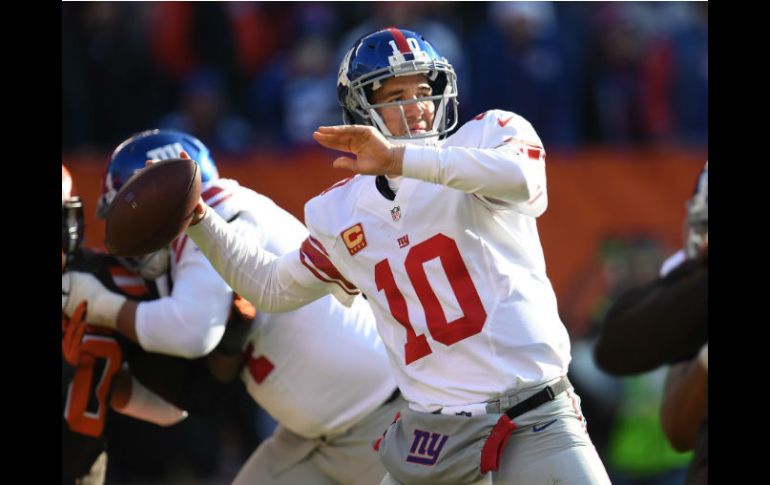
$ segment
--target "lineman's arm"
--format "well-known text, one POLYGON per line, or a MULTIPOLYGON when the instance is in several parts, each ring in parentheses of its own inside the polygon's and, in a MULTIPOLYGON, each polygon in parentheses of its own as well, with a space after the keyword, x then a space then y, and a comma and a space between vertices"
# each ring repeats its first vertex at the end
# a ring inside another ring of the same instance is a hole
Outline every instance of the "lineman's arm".
POLYGON ((665 277, 625 292, 610 308, 605 317, 595 350, 595 358, 598 366, 611 374, 625 375, 649 371, 661 365, 676 363, 695 355, 708 338, 708 266, 697 260, 691 260, 684 263, 665 277))
POLYGON ((155 300, 140 303, 129 299, 122 295, 111 291, 92 275, 80 272, 68 272, 62 275, 62 311, 70 317, 82 301, 88 302, 88 323, 115 329, 129 339, 140 344, 145 350, 189 358, 199 357, 211 351, 216 346, 224 331, 230 303, 232 298, 230 290, 204 258, 192 256, 179 272, 172 295, 155 300))
POLYGON ((694 448, 697 432, 707 412, 707 344, 697 358, 674 365, 669 370, 666 381, 661 409, 661 422, 663 430, 669 441, 677 451, 688 451, 694 448))

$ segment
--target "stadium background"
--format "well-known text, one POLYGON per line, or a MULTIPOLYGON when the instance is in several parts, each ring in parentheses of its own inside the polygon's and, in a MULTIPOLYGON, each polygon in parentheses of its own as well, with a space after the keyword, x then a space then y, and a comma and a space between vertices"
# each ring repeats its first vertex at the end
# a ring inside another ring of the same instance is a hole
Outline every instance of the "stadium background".
MULTIPOLYGON (((614 3, 357 2, 225 3, 64 2, 62 7, 62 162, 69 167, 86 208, 86 246, 102 248, 103 223, 94 217, 100 177, 112 147, 136 131, 159 127, 190 130, 211 148, 221 174, 268 196, 302 220, 304 202, 347 174, 331 169, 332 152, 316 147, 309 135, 317 125, 340 123, 334 88, 339 60, 357 36, 383 26, 396 25, 421 32, 458 70, 461 123, 489 108, 515 111, 530 120, 546 145, 549 207, 538 223, 549 274, 556 291, 562 317, 576 346, 591 339, 606 303, 624 287, 654 275, 661 260, 681 246, 685 204, 708 153, 708 11, 706 2, 614 3)), ((222 420, 191 424, 205 430, 166 433, 138 424, 157 443, 215 439, 151 465, 149 455, 131 458, 130 446, 116 447, 107 483, 225 483, 259 438, 244 438, 242 423, 222 420)), ((589 428, 603 454, 602 434, 611 435, 613 423, 597 417, 589 428)), ((141 436, 122 436, 142 447, 141 436)))

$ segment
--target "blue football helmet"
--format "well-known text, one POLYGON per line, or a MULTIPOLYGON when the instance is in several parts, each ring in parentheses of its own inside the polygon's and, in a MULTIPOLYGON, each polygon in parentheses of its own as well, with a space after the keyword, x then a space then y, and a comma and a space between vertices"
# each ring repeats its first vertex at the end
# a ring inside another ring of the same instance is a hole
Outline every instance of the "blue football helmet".
POLYGON ((337 98, 343 109, 343 120, 345 124, 358 124, 374 126, 391 140, 408 140, 430 138, 443 139, 457 124, 457 88, 455 71, 446 59, 440 55, 434 47, 418 33, 391 27, 367 35, 358 40, 345 56, 340 66, 337 85, 337 98), (432 89, 432 96, 417 99, 374 104, 370 103, 371 95, 389 77, 425 74, 432 89), (433 101, 436 107, 432 128, 424 133, 411 134, 404 112, 403 105, 427 101, 433 101), (391 134, 377 110, 387 106, 399 106, 406 135, 396 137, 391 134))
POLYGON ((97 207, 97 216, 105 219, 110 204, 121 187, 133 174, 145 167, 146 160, 160 160, 178 158, 181 151, 186 151, 192 159, 198 163, 201 173, 203 185, 218 178, 218 171, 207 147, 199 140, 193 136, 182 132, 156 129, 144 131, 131 136, 120 144, 114 151, 107 164, 102 180, 101 194, 97 207))
POLYGON ((703 247, 707 246, 708 242, 708 160, 700 173, 697 180, 693 196, 687 203, 687 237, 685 248, 688 258, 694 258, 699 254, 703 247))
MULTIPOLYGON (((203 186, 219 177, 217 169, 208 149, 202 142, 193 136, 182 132, 156 129, 137 133, 121 143, 114 151, 108 162, 103 175, 101 193, 97 206, 97 217, 106 218, 111 203, 118 191, 132 175, 145 167, 147 160, 160 160, 178 158, 183 149, 199 165, 203 186)), ((119 258, 124 265, 137 272, 144 278, 152 280, 164 273, 168 267, 168 247, 147 255, 134 258, 119 258)))

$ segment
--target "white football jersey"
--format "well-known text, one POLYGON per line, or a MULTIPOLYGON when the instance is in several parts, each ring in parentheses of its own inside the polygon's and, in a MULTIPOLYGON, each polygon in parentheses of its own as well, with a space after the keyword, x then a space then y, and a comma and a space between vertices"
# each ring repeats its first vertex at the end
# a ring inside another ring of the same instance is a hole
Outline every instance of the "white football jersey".
POLYGON ((468 122, 439 146, 406 146, 402 180, 392 201, 384 178, 359 175, 338 183, 305 204, 305 218, 310 235, 298 250, 278 257, 237 236, 222 219, 209 211, 201 222, 186 231, 235 290, 265 312, 294 309, 329 292, 348 305, 361 292, 368 300, 377 318, 377 326, 395 371, 396 382, 414 410, 431 412, 443 406, 475 404, 497 398, 503 392, 539 384, 566 374, 570 358, 569 337, 558 315, 555 294, 548 279, 535 220, 547 208, 545 153, 532 125, 516 114, 493 109, 468 122))
POLYGON ((311 200, 306 206, 306 223, 313 236, 302 246, 301 259, 318 277, 336 280, 337 287, 353 294, 352 284, 366 296, 378 319, 378 329, 396 369, 396 379, 407 400, 418 410, 431 411, 443 406, 476 403, 489 400, 508 390, 535 385, 565 374, 570 358, 569 337, 559 317, 554 292, 546 275, 544 259, 534 217, 544 210, 546 201, 543 145, 528 122, 515 114, 495 109, 472 120, 442 144, 439 158, 437 148, 408 146, 404 164, 405 175, 419 176, 446 184, 441 185, 404 176, 393 201, 375 176, 356 176, 311 200), (472 154, 463 147, 488 149, 489 154, 472 154))
MULTIPOLYGON (((328 295, 296 310, 282 313, 258 313, 247 347, 247 358, 241 377, 254 400, 275 419, 291 431, 308 438, 334 434, 345 430, 369 414, 386 400, 396 388, 384 346, 378 335, 373 314, 363 298, 347 308, 328 295)), ((298 220, 269 199, 230 180, 220 185, 233 195, 232 199, 218 206, 215 200, 207 203, 240 234, 250 242, 278 255, 294 250, 308 236, 308 232, 298 220)))

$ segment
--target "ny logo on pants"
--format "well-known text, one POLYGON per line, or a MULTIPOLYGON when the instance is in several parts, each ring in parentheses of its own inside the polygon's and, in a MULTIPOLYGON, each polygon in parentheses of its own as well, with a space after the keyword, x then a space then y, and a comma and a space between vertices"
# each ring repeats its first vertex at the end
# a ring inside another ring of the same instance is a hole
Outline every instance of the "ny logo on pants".
POLYGON ((425 465, 434 465, 438 459, 439 454, 443 448, 449 436, 422 430, 414 429, 414 439, 408 455, 405 461, 425 465))

